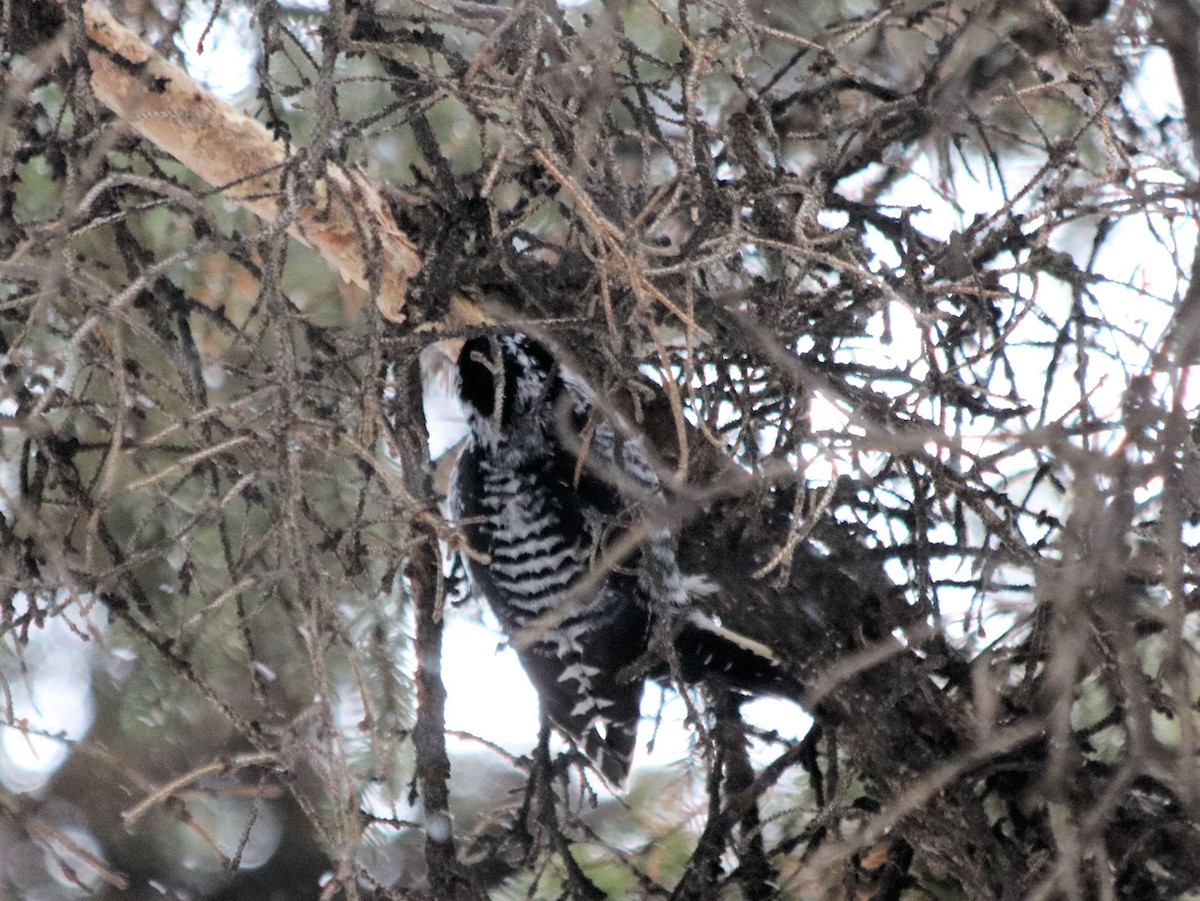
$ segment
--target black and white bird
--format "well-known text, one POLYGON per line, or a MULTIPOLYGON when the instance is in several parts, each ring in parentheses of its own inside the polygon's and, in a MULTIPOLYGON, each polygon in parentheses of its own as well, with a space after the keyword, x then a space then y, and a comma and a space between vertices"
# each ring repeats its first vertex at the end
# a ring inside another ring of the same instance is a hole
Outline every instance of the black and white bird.
POLYGON ((477 337, 464 343, 457 362, 456 386, 470 429, 451 487, 451 508, 466 542, 465 565, 474 592, 486 599, 516 650, 550 720, 580 746, 611 783, 622 785, 632 763, 645 675, 668 681, 673 673, 688 682, 711 681, 739 690, 794 695, 800 691, 767 647, 724 629, 692 607, 686 582, 677 564, 662 488, 639 437, 616 431, 608 418, 597 416, 594 391, 582 379, 560 366, 546 345, 521 333, 477 337), (622 559, 608 559, 614 546, 630 550, 622 559))

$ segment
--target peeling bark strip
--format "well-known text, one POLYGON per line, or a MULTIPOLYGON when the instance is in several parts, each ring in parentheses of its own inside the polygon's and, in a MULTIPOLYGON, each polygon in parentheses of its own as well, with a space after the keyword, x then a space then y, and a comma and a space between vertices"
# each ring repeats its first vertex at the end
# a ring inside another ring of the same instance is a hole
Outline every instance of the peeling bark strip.
POLYGON ((355 169, 326 166, 323 175, 301 189, 296 186, 294 156, 257 121, 241 113, 191 79, 91 1, 82 6, 86 33, 91 43, 88 54, 95 96, 142 136, 269 224, 282 220, 291 235, 316 251, 338 269, 344 280, 370 292, 384 318, 403 322, 406 280, 418 271, 422 262, 411 240, 401 231, 381 195, 366 177, 355 169))

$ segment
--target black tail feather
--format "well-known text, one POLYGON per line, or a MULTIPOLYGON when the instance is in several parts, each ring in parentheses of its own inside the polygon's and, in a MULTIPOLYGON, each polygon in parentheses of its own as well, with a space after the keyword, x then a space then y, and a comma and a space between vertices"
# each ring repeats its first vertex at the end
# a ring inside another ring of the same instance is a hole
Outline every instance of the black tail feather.
POLYGON ((673 644, 679 660, 682 678, 688 683, 707 682, 750 693, 775 695, 799 701, 803 693, 803 685, 787 673, 778 657, 765 645, 720 626, 699 613, 694 612, 688 615, 673 644))
POLYGON ((605 729, 605 735, 601 737, 599 730, 593 727, 584 738, 584 752, 609 783, 618 788, 623 786, 630 772, 636 741, 637 720, 630 729, 628 724, 609 724, 605 729))

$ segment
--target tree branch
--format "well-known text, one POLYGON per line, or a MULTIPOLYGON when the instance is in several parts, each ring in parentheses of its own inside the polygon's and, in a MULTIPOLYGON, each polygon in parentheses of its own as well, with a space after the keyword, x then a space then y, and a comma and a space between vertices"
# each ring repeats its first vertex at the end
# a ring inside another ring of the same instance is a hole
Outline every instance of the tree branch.
POLYGON ((381 192, 355 168, 324 165, 321 172, 307 173, 297 164, 304 157, 272 137, 261 123, 241 113, 190 78, 184 71, 166 60, 94 2, 82 4, 82 25, 89 42, 87 53, 95 96, 143 137, 266 222, 283 224, 290 235, 313 249, 338 269, 344 280, 370 292, 381 313, 391 321, 403 322, 407 280, 421 268, 421 260, 412 241, 398 226, 381 192))

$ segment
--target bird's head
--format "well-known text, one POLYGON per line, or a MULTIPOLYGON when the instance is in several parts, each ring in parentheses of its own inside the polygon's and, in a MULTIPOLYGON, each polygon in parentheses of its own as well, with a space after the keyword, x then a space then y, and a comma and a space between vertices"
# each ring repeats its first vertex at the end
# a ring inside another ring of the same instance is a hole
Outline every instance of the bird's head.
POLYGON ((552 427, 556 405, 564 386, 556 359, 545 345, 522 334, 478 336, 466 342, 460 351, 457 367, 457 390, 473 432, 483 439, 506 440, 524 434, 539 434, 552 427))

